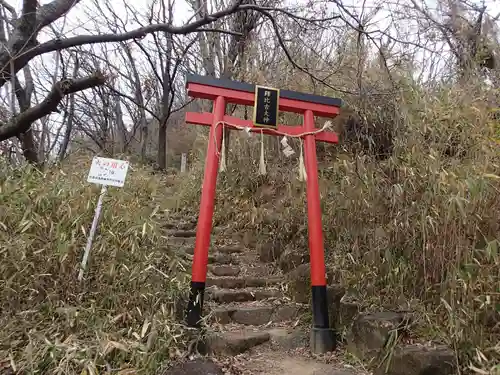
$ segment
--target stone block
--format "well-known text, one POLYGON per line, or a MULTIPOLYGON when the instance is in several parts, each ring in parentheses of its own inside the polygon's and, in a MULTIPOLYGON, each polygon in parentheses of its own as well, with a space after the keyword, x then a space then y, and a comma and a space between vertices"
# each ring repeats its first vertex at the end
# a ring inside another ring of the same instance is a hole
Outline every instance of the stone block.
POLYGON ((400 348, 396 348, 386 361, 378 366, 374 371, 374 375, 456 375, 455 356, 452 350, 445 346, 426 347, 419 345, 409 345, 400 348))
POLYGON ((282 271, 286 273, 291 271, 301 265, 309 263, 310 259, 309 253, 307 252, 302 253, 297 251, 290 250, 286 250, 285 252, 280 255, 279 262, 279 266, 282 271))
POLYGON ((399 312, 376 312, 374 313, 367 313, 359 314, 353 323, 351 330, 348 336, 348 349, 361 360, 370 361, 374 358, 378 357, 386 344, 391 334, 403 334, 406 326, 410 319, 410 314, 399 312))
POLYGON ((241 330, 241 331, 218 333, 211 334, 207 338, 207 351, 212 354, 235 355, 245 352, 251 348, 264 343, 270 340, 270 336, 268 332, 260 331, 241 330))
POLYGON ((212 361, 208 359, 196 359, 191 361, 177 364, 172 367, 162 374, 165 375, 224 375, 224 373, 220 366, 219 366, 212 361))

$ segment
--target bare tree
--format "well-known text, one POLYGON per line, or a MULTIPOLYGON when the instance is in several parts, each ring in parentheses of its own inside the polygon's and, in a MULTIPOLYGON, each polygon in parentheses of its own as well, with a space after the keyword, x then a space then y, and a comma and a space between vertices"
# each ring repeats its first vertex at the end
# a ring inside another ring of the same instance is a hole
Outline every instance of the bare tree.
POLYGON ((166 168, 167 131, 172 114, 188 103, 182 94, 183 77, 186 72, 203 70, 208 75, 236 79, 255 78, 263 64, 281 72, 279 85, 310 84, 313 91, 327 90, 345 95, 359 96, 387 95, 394 91, 394 80, 403 65, 414 70, 420 57, 422 76, 437 77, 439 68, 447 63, 441 48, 445 44, 455 58, 459 73, 480 71, 495 66, 491 45, 495 43, 496 18, 488 15, 484 7, 471 4, 465 0, 441 2, 436 10, 417 0, 402 0, 384 8, 390 19, 388 28, 371 21, 384 4, 377 4, 371 9, 364 3, 353 9, 339 1, 333 0, 334 10, 328 10, 315 3, 304 6, 284 6, 276 0, 244 0, 203 2, 195 0, 190 2, 193 12, 191 18, 181 25, 174 24, 174 5, 172 0, 155 1, 139 10, 125 2, 126 18, 134 24, 133 28, 123 20, 109 2, 93 2, 98 14, 103 14, 108 32, 88 33, 63 32, 65 16, 82 2, 78 0, 54 0, 41 6, 34 0, 24 0, 20 12, 3 0, 0 4, 0 87, 12 86, 6 105, 8 115, 0 123, 0 142, 14 137, 19 139, 26 159, 37 164, 56 148, 61 159, 66 154, 73 135, 84 136, 93 140, 100 150, 111 152, 110 142, 121 139, 120 153, 129 150, 131 144, 138 141, 140 157, 145 160, 151 140, 158 140, 156 159, 160 168, 166 168), (387 80, 376 88, 365 81, 369 71, 373 52, 378 56, 377 62, 387 80), (52 52, 56 58, 56 66, 39 69, 42 56, 52 52), (403 21, 416 26, 416 32, 411 35, 397 26, 403 21), (62 106, 69 108, 59 116, 48 116, 62 106), (343 52, 347 48, 354 48, 356 58, 349 60, 354 55, 343 52), (298 72, 291 81, 287 78, 292 70, 298 72), (154 124, 158 125, 158 136, 152 135, 154 124), (48 81, 52 87, 42 94, 48 81), (46 42, 37 41, 42 34, 46 42), (344 69, 342 75, 335 72, 344 69))
MULTIPOLYGON (((73 92, 69 97, 69 106, 65 113, 65 118, 67 119, 66 126, 64 134, 61 145, 59 150, 58 155, 59 160, 62 160, 65 156, 67 152, 68 146, 70 141, 73 128, 75 113, 75 95, 73 92)), ((74 67, 72 76, 75 80, 78 74, 79 66, 79 60, 77 55, 74 55, 74 61, 73 65, 74 67)))
POLYGON ((491 35, 487 34, 493 31, 491 19, 486 12, 487 8, 485 5, 480 6, 464 1, 441 1, 440 4, 442 10, 439 15, 432 12, 425 3, 420 4, 415 0, 410 0, 418 14, 424 17, 428 24, 427 27, 434 30, 441 35, 455 59, 456 63, 461 79, 468 79, 480 72, 480 68, 494 69, 496 64, 495 58, 491 44, 491 35))

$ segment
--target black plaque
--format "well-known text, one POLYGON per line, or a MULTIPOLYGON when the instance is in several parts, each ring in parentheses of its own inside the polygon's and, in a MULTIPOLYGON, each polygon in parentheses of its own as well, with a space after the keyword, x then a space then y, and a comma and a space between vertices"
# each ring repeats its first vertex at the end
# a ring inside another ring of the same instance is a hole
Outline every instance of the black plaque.
POLYGON ((255 98, 253 122, 256 126, 277 128, 278 122, 280 89, 277 89, 259 86, 255 86, 255 98))

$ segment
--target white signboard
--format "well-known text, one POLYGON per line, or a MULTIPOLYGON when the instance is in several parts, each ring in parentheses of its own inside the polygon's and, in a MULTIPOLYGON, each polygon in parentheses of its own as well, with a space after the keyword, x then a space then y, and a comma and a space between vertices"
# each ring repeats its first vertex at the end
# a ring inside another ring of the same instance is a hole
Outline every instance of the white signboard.
POLYGON ((130 162, 121 160, 98 157, 94 157, 89 173, 87 181, 92 183, 110 186, 123 187, 130 162))
POLYGON ((87 181, 93 183, 102 185, 101 190, 96 208, 94 217, 89 234, 84 252, 78 277, 78 281, 82 281, 84 273, 88 260, 94 236, 95 236, 102 207, 104 195, 106 194, 107 186, 123 187, 128 169, 129 165, 129 162, 120 160, 98 157, 94 157, 89 173, 87 181))

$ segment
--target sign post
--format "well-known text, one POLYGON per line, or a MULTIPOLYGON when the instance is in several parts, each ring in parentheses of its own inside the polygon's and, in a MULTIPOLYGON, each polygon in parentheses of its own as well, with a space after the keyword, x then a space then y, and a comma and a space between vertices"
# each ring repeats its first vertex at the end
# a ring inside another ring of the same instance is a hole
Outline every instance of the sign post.
POLYGON ((192 327, 199 327, 202 317, 203 301, 207 272, 208 257, 218 168, 223 127, 277 136, 285 136, 304 139, 305 168, 306 172, 308 225, 311 274, 312 304, 313 323, 310 340, 312 352, 323 353, 333 350, 336 345, 336 334, 330 326, 328 310, 321 211, 316 152, 316 142, 338 143, 338 137, 336 133, 327 130, 327 125, 320 129, 316 128, 314 116, 333 118, 339 114, 342 103, 340 99, 251 85, 247 83, 196 75, 189 75, 187 81, 188 96, 211 100, 214 104, 212 113, 186 113, 186 122, 210 127, 210 131, 196 236, 192 272, 191 290, 186 313, 186 323, 192 327), (254 106, 253 122, 226 115, 225 110, 227 104, 254 106), (291 112, 303 115, 303 126, 287 126, 278 124, 278 111, 291 112))
POLYGON ((94 156, 87 180, 89 182, 98 184, 102 186, 91 227, 84 252, 78 277, 78 281, 82 280, 92 245, 93 239, 96 232, 102 208, 103 199, 107 191, 107 186, 123 187, 129 166, 129 162, 120 160, 97 157, 94 156))
POLYGON ((87 242, 82 260, 80 269, 78 277, 78 281, 82 281, 84 272, 90 251, 97 227, 102 207, 102 202, 107 190, 107 185, 102 185, 101 191, 99 197, 92 224, 87 241, 87 242))
POLYGON ((185 173, 186 171, 187 159, 187 155, 186 153, 182 153, 181 156, 181 166, 180 171, 181 173, 185 173))

